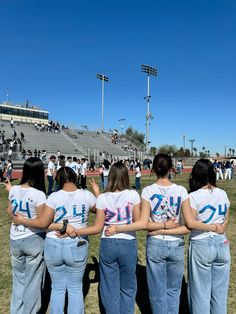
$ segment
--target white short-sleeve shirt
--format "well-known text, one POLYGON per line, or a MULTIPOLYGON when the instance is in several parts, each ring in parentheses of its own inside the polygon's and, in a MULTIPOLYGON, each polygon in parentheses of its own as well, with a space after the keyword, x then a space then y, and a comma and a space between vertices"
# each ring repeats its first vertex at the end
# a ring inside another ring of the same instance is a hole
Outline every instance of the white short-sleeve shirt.
MULTIPOLYGON (((11 188, 9 195, 9 200, 11 203, 13 215, 18 213, 21 214, 28 219, 33 219, 37 217, 37 207, 44 204, 46 201, 46 197, 45 193, 36 189, 32 187, 24 188, 19 185, 16 185, 11 188)), ((34 234, 43 232, 45 230, 31 228, 20 225, 16 225, 12 222, 10 232, 10 238, 13 240, 25 238, 34 234)))
MULTIPOLYGON (((63 220, 68 219, 68 223, 75 227, 77 229, 87 227, 89 211, 89 209, 95 206, 96 200, 95 196, 87 190, 81 189, 71 192, 63 191, 65 190, 60 190, 51 194, 47 200, 46 205, 54 210, 55 213, 54 218, 54 223, 62 223, 63 220)), ((57 238, 55 231, 51 231, 47 233, 47 237, 53 238, 57 238)))
MULTIPOLYGON (((103 210, 105 213, 105 221, 103 233, 101 238, 106 238, 104 231, 107 226, 112 225, 116 225, 129 224, 133 222, 133 207, 140 203, 140 197, 138 193, 134 190, 129 190, 128 189, 118 192, 107 192, 100 194, 97 199, 96 206, 97 210, 103 210)), ((136 238, 135 232, 126 232, 124 233, 119 233, 109 237, 110 238, 119 238, 124 239, 131 240, 136 238)))
MULTIPOLYGON (((156 183, 145 187, 142 192, 141 197, 150 203, 150 221, 155 222, 165 222, 171 218, 175 218, 176 222, 179 223, 180 219, 181 206, 184 201, 188 198, 188 193, 185 187, 180 185, 172 184, 168 186, 163 186, 156 183)), ((170 240, 168 241, 176 240, 182 237, 181 235, 172 236, 170 235, 157 235, 153 237, 165 240, 170 240)))
MULTIPOLYGON (((196 219, 204 223, 209 224, 224 223, 227 211, 229 209, 230 203, 227 195, 225 191, 219 188, 205 189, 202 188, 189 194, 190 200, 190 204, 193 209, 197 211, 196 219)), ((190 236, 191 239, 201 239, 217 233, 212 232, 208 232, 192 229, 190 236)))

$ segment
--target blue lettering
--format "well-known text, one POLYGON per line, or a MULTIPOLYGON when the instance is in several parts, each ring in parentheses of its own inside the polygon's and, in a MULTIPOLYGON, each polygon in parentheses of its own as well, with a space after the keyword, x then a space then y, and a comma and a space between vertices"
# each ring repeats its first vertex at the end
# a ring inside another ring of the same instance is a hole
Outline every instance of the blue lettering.
POLYGON ((56 208, 56 212, 62 211, 61 215, 54 221, 56 223, 60 221, 65 216, 67 212, 65 207, 63 206, 58 207, 56 208))
POLYGON ((225 216, 227 212, 227 206, 228 205, 224 204, 224 209, 222 209, 222 205, 220 203, 219 208, 219 215, 221 215, 225 216))
POLYGON ((12 206, 13 206, 12 210, 13 214, 15 214, 17 209, 18 205, 17 201, 14 199, 11 201, 12 206))
POLYGON ((207 223, 211 221, 216 211, 216 208, 210 205, 207 205, 203 207, 199 212, 199 213, 203 213, 208 209, 210 209, 212 212, 209 218, 204 221, 201 222, 206 223, 207 223))
POLYGON ((131 223, 131 219, 130 210, 129 206, 126 206, 125 209, 125 214, 122 218, 121 213, 121 209, 119 208, 117 208, 118 215, 117 216, 117 221, 126 221, 128 225, 129 224, 131 223))
POLYGON ((179 195, 177 198, 177 203, 174 203, 174 199, 171 195, 170 200, 170 206, 172 207, 176 207, 176 210, 175 215, 178 216, 180 210, 181 204, 181 198, 179 195))
POLYGON ((19 211, 21 211, 27 213, 28 218, 31 218, 31 215, 29 207, 29 202, 27 202, 25 203, 26 207, 27 208, 23 208, 22 203, 23 205, 23 201, 20 201, 19 207, 19 211))
POLYGON ((163 209, 162 211, 158 211, 158 207, 159 207, 164 197, 162 197, 164 196, 159 194, 155 194, 151 196, 150 200, 153 201, 155 199, 159 200, 158 201, 155 206, 152 210, 152 213, 155 214, 161 214, 163 213, 163 209))
POLYGON ((77 208, 76 205, 73 205, 73 215, 74 217, 81 216, 82 218, 82 223, 86 222, 85 221, 85 204, 82 204, 81 208, 81 212, 77 212, 77 208))

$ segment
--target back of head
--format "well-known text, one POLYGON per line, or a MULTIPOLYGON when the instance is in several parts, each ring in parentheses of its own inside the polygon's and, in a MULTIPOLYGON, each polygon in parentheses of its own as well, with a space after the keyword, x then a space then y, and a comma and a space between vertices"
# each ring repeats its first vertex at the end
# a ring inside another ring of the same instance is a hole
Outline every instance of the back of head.
POLYGON ((190 177, 189 182, 190 192, 196 191, 197 190, 207 185, 212 186, 216 186, 216 174, 214 170, 213 164, 207 159, 201 159, 197 161, 193 167, 190 177))
POLYGON ((104 160, 103 164, 106 169, 109 169, 110 165, 110 162, 108 160, 104 160))
POLYGON ((166 154, 157 154, 154 158, 152 167, 152 171, 154 171, 158 178, 165 177, 168 173, 172 167, 173 166, 172 161, 170 156, 166 154))
POLYGON ((111 167, 108 177, 108 184, 106 190, 106 192, 109 192, 122 191, 130 188, 130 184, 128 171, 126 166, 121 162, 115 162, 111 167))
POLYGON ((67 183, 75 183, 73 184, 77 185, 77 176, 73 169, 69 167, 61 167, 58 171, 56 177, 56 181, 59 187, 59 189, 63 189, 64 184, 67 183))
POLYGON ((28 185, 46 193, 45 185, 45 181, 44 176, 45 178, 44 169, 44 165, 40 158, 34 157, 29 157, 25 162, 23 168, 22 176, 20 184, 24 184, 27 183, 28 185))

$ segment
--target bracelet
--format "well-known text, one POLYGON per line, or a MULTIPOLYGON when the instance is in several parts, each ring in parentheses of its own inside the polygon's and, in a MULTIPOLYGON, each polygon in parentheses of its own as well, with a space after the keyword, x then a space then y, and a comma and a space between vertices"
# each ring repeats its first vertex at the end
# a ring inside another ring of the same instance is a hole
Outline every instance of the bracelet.
POLYGON ((166 223, 164 221, 164 229, 168 229, 166 227, 166 223))
POLYGON ((68 219, 64 219, 66 220, 63 220, 63 226, 59 231, 61 235, 65 234, 67 227, 68 223, 68 219))

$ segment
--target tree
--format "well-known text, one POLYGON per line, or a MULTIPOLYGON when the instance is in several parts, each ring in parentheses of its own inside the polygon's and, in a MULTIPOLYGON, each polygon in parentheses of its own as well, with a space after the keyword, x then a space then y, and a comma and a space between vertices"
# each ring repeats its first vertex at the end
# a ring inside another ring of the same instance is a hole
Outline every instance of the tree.
POLYGON ((145 135, 143 133, 139 133, 138 131, 133 129, 132 127, 128 127, 125 134, 129 139, 135 141, 133 142, 137 144, 138 145, 144 145, 144 141, 145 135))
POLYGON ((193 148, 194 154, 195 158, 197 155, 197 148, 195 147, 193 148))
POLYGON ((151 156, 155 156, 157 151, 157 148, 153 146, 150 147, 150 151, 149 151, 151 156))
POLYGON ((159 147, 158 152, 160 153, 169 154, 173 156, 176 156, 177 148, 175 145, 171 145, 165 144, 167 145, 163 145, 159 147))

